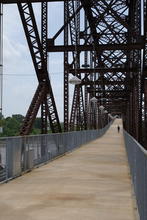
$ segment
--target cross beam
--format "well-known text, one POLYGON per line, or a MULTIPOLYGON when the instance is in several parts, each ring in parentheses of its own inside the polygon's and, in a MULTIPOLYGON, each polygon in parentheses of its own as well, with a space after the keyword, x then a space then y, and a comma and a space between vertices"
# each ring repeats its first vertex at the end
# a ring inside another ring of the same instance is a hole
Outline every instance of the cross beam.
MULTIPOLYGON (((26 3, 29 1, 25 0, 1 0, 1 3, 6 4, 11 4, 22 3, 26 3)), ((44 2, 44 0, 30 0, 31 3, 39 3, 44 2)), ((47 2, 62 2, 65 0, 47 0, 47 2)))

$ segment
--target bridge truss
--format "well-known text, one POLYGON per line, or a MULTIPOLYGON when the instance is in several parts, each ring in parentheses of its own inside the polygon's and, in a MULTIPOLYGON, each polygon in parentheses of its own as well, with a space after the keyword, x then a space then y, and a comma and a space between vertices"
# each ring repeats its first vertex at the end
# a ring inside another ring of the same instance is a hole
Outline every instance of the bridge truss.
POLYGON ((47 120, 49 120, 52 132, 61 132, 61 127, 50 80, 48 76, 47 63, 47 53, 58 52, 64 52, 64 131, 100 128, 102 125, 100 117, 106 117, 106 114, 101 114, 99 107, 103 105, 112 115, 118 115, 122 116, 124 125, 128 132, 141 142, 142 138, 142 130, 143 126, 147 130, 147 33, 147 0, 88 0, 57 0, 64 4, 64 24, 52 38, 48 39, 48 7, 50 7, 50 2, 55 2, 56 0, 40 1, 42 0, 1 0, 2 3, 7 4, 13 3, 17 4, 24 29, 30 52, 38 80, 38 87, 29 108, 21 130, 21 135, 29 134, 40 106, 41 106, 42 129, 42 133, 47 133, 47 120), (41 2, 41 15, 42 23, 41 34, 39 33, 32 5, 33 2, 41 2), (81 83, 75 86, 73 95, 72 106, 70 110, 69 106, 69 76, 77 76, 81 83), (64 40, 62 45, 57 45, 55 40, 64 32, 64 40), (94 96, 98 100, 95 102, 91 101, 94 96))

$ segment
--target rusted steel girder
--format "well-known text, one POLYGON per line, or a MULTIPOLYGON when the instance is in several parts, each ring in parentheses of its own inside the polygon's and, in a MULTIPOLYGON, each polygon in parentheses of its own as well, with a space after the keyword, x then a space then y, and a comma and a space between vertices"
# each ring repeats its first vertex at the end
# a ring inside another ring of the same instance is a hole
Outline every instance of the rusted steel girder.
MULTIPOLYGON (((48 61, 47 56, 47 44, 48 28, 48 3, 45 1, 41 3, 41 40, 43 49, 43 53, 45 62, 46 67, 45 67, 47 70, 47 65, 48 61)), ((43 101, 42 100, 41 109, 41 133, 43 134, 47 134, 48 130, 47 132, 48 128, 47 117, 48 116, 47 111, 48 106, 47 105, 47 95, 45 95, 45 97, 43 101)))
MULTIPOLYGON (((117 50, 121 50, 125 51, 130 50, 140 50, 144 48, 144 42, 142 41, 143 42, 128 44, 113 44, 99 45, 95 47, 96 50, 101 51, 109 51, 113 50, 113 51, 117 50)), ((84 45, 77 45, 77 47, 76 49, 74 45, 63 46, 65 45, 51 45, 49 39, 47 47, 48 52, 72 52, 77 50, 78 52, 85 51, 93 51, 94 49, 92 44, 90 45, 82 44, 84 45)))
MULTIPOLYGON (((29 1, 27 0, 1 0, 1 3, 6 4, 11 4, 22 3, 26 3, 29 1)), ((37 3, 44 2, 44 0, 29 0, 30 3, 37 3)), ((65 0, 46 0, 46 2, 62 2, 65 0)))
MULTIPOLYGON (((95 91, 98 97, 107 97, 109 91, 112 92, 118 89, 118 97, 120 92, 118 88, 126 88, 125 82, 121 84, 117 84, 121 79, 126 77, 126 72, 123 71, 119 72, 115 72, 109 73, 109 69, 114 68, 114 65, 122 64, 126 65, 126 59, 123 58, 127 55, 126 54, 125 50, 131 50, 132 44, 127 45, 126 36, 129 26, 124 18, 127 13, 128 7, 125 1, 117 1, 117 4, 115 6, 115 2, 109 1, 105 1, 101 2, 97 1, 91 1, 81 0, 84 9, 86 13, 90 28, 93 41, 92 45, 87 45, 86 44, 87 48, 83 46, 83 50, 88 50, 88 46, 96 50, 96 62, 97 64, 96 69, 93 74, 96 72, 98 74, 94 80, 95 88, 91 88, 91 92, 95 91), (106 83, 105 78, 114 83, 110 83, 111 87, 106 83), (101 70, 105 69, 106 71, 97 71, 99 69, 101 70), (121 8, 123 8, 123 12, 122 14, 121 8), (110 16, 112 19, 111 21, 110 16), (109 15, 109 20, 108 18, 109 15), (102 30, 101 28, 102 25, 102 30), (113 38, 113 43, 112 41, 113 38)), ((127 70, 128 73, 128 67, 127 70)), ((87 72, 88 74, 88 69, 87 72)))
MULTIPOLYGON (((68 53, 66 50, 64 53, 64 130, 66 133, 69 129, 69 83, 68 85, 69 78, 69 73, 68 75, 69 67, 68 69, 69 62, 68 64, 69 60, 68 53)), ((68 0, 65 0, 64 3, 64 44, 66 47, 68 44, 68 40, 69 32, 68 25, 65 25, 66 24, 68 24, 68 0)))
POLYGON ((46 93, 46 87, 45 83, 41 82, 38 87, 33 98, 30 106, 27 113, 24 122, 23 120, 23 124, 20 131, 20 135, 28 135, 31 131, 33 124, 38 112, 40 105, 42 101, 45 97, 46 93))
MULTIPOLYGON (((77 34, 74 32, 77 32, 79 30, 75 31, 75 16, 79 16, 79 13, 82 7, 78 3, 77 8, 75 11, 74 3, 72 0, 70 1, 64 1, 64 24, 54 36, 51 40, 53 40, 50 42, 54 42, 54 41, 62 32, 64 29, 64 46, 68 46, 69 42, 69 38, 70 36, 72 45, 74 45, 76 41, 77 34), (70 34, 69 32, 70 30, 70 34)), ((69 65, 73 65, 75 68, 75 53, 73 50, 73 59, 72 64, 69 64, 69 55, 68 51, 64 51, 64 131, 68 131, 70 129, 69 126, 69 81, 69 65)), ((70 121, 72 117, 72 121, 74 122, 75 120, 76 109, 77 103, 77 96, 74 94, 77 92, 74 92, 72 107, 72 114, 71 112, 70 121)), ((77 90, 77 88, 74 89, 77 90)), ((80 27, 80 22, 79 25, 80 27)))
POLYGON ((145 80, 144 85, 144 128, 145 130, 144 135, 145 141, 144 139, 145 143, 144 142, 145 145, 146 150, 147 148, 147 134, 146 136, 147 132, 147 80, 145 80))
MULTIPOLYGON (((137 74, 138 70, 137 68, 128 68, 124 67, 124 68, 119 67, 121 68, 115 67, 117 68, 92 68, 84 69, 86 68, 77 69, 77 71, 78 73, 91 74, 95 72, 106 73, 111 72, 109 73, 114 73, 123 72, 125 73, 136 72, 137 74)), ((69 69, 69 73, 72 73, 74 76, 75 70, 73 69, 69 69)))
MULTIPOLYGON (((35 18, 33 9, 31 3, 27 3, 25 4, 17 3, 20 15, 23 25, 25 33, 29 47, 33 62, 37 76, 39 83, 43 83, 46 87, 47 104, 50 123, 50 126, 53 133, 57 132, 61 132, 61 128, 59 120, 55 102, 54 98, 50 81, 48 75, 47 67, 46 63, 46 59, 42 44, 41 43, 35 18)), ((23 130, 21 130, 21 135, 24 135, 29 134, 30 130, 35 119, 35 114, 38 114, 37 113, 33 111, 34 107, 34 101, 33 101, 29 109, 29 113, 30 117, 26 116, 27 120, 27 121, 31 120, 31 123, 28 122, 28 126, 25 126, 25 124, 23 124, 23 130), (33 118, 33 122, 32 121, 33 118)), ((39 109, 38 106, 40 106, 45 97, 44 95, 44 98, 37 101, 37 110, 39 109)), ((35 95, 35 99, 37 99, 37 92, 35 95)), ((44 41, 43 44, 45 43, 44 41)))
MULTIPOLYGON (((68 79, 70 74, 78 76, 82 81, 81 85, 76 87, 73 97, 73 102, 71 118, 73 126, 77 121, 78 127, 82 126, 81 121, 81 117, 85 109, 87 114, 90 113, 91 120, 90 124, 91 128, 97 128, 93 118, 99 114, 98 109, 99 105, 104 105, 106 109, 112 111, 111 113, 118 113, 122 112, 126 127, 131 134, 138 140, 142 137, 140 132, 142 124, 142 96, 145 100, 146 89, 143 90, 143 84, 145 77, 147 77, 147 18, 147 5, 144 4, 145 37, 141 36, 141 0, 116 0, 118 1, 106 0, 101 1, 93 0, 81 0, 81 6, 78 1, 70 0, 64 0, 64 24, 51 39, 47 39, 47 13, 46 9, 47 1, 32 0, 31 2, 42 2, 42 22, 42 43, 37 44, 37 55, 33 50, 33 41, 28 40, 29 45, 37 75, 39 83, 45 81, 47 92, 44 96, 44 90, 38 89, 35 94, 33 103, 37 103, 34 108, 30 107, 30 111, 35 116, 39 103, 43 105, 42 112, 43 124, 44 129, 47 122, 46 117, 47 113, 53 123, 53 130, 57 121, 55 103, 52 95, 48 96, 47 94, 53 94, 48 87, 49 83, 45 58, 47 52, 64 52, 64 130, 69 131, 69 96, 68 79), (83 31, 83 26, 79 21, 76 22, 83 6, 85 15, 85 26, 83 31), (64 30, 64 45, 56 45, 55 40, 64 30), (94 96, 98 99, 97 105, 92 104, 88 101, 94 96), (34 59, 39 54, 40 64, 36 65, 34 59), (40 103, 40 99, 37 95, 39 90, 40 97, 44 97, 44 101, 40 103), (141 54, 142 49, 144 53, 144 63, 142 63, 141 54), (85 103, 83 99, 83 91, 82 86, 85 87, 85 103), (117 105, 114 100, 119 100, 120 106, 117 105), (75 10, 76 3, 78 3, 78 8, 76 13, 75 10), (83 59, 82 51, 84 53, 85 59, 83 59), (70 55, 72 51, 72 62, 70 55), (78 22, 78 28, 75 27, 78 22), (89 105, 92 108, 89 110, 89 105)), ((18 2, 17 0, 6 0, 5 3, 17 3, 21 5, 24 0, 18 2)), ((29 113, 26 119, 29 126, 32 122, 29 123, 31 113, 29 113)), ((23 23, 27 37, 28 33, 26 23, 23 23)), ((31 17, 35 25, 35 19, 31 17)), ((36 27, 34 26, 36 38, 36 27)), ((144 107, 146 112, 146 101, 144 107)), ((147 4, 147 0, 143 2, 147 4)), ((50 2, 55 0, 48 0, 50 2)), ((37 38, 37 42, 39 42, 38 37, 37 38)), ((45 128, 43 132, 46 133, 45 128)), ((32 4, 27 2, 26 4, 32 4)), ((60 130, 59 128, 54 130, 60 130)))
MULTIPOLYGON (((68 51, 65 51, 64 54, 64 131, 68 131, 70 128, 70 130, 75 126, 73 125, 71 129, 71 124, 75 124, 74 123, 75 119, 78 114, 76 114, 78 104, 78 97, 82 95, 82 93, 81 88, 78 93, 77 91, 78 89, 79 88, 75 87, 75 91, 73 97, 72 110, 71 108, 70 124, 69 122, 69 87, 68 83, 69 75, 69 65, 72 65, 73 65, 76 69, 78 64, 75 62, 79 62, 79 55, 74 51, 72 51, 73 59, 72 63, 70 64, 69 63, 69 55, 68 51)), ((69 42, 69 36, 70 38, 71 44, 75 47, 76 44, 79 44, 79 37, 80 23, 80 19, 79 14, 81 7, 78 1, 76 6, 74 2, 75 1, 71 0, 69 1, 65 1, 64 4, 64 30, 64 46, 68 46, 69 42), (75 15, 79 19, 75 20, 75 15)), ((63 28, 61 28, 54 37, 53 39, 54 39, 61 33, 63 28)))

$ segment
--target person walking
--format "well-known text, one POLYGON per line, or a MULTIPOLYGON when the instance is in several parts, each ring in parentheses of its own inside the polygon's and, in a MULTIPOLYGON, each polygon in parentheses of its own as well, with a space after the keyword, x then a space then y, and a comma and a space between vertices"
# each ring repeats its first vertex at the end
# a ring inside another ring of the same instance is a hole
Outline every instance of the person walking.
POLYGON ((120 132, 120 128, 119 125, 117 126, 118 134, 120 132))

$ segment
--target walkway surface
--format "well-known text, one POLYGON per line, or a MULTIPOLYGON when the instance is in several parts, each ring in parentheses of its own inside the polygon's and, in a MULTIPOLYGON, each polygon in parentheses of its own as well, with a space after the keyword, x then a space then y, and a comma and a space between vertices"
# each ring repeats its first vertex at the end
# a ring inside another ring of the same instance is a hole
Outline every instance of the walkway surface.
POLYGON ((54 161, 6 184, 0 185, 0 220, 135 220, 134 207, 134 203, 132 195, 131 183, 122 132, 117 133, 117 125, 121 124, 121 120, 117 119, 105 135, 101 138, 87 144, 69 154, 54 161))

